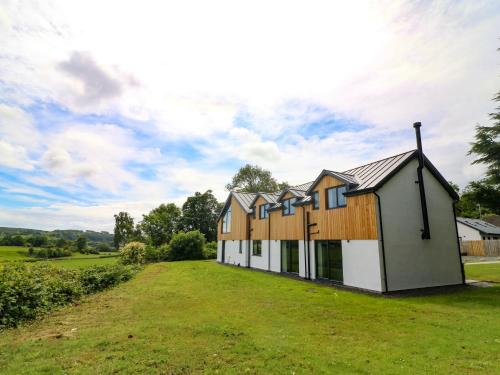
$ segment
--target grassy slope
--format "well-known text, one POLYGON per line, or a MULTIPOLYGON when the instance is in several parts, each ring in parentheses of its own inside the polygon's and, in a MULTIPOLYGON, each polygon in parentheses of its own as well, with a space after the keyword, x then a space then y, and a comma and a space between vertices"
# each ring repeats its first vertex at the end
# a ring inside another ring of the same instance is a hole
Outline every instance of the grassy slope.
POLYGON ((28 250, 26 247, 14 246, 0 246, 0 262, 5 261, 24 260, 31 259, 28 255, 28 250))
POLYGON ((118 257, 90 258, 90 257, 78 259, 72 258, 70 257, 66 259, 51 260, 47 261, 54 265, 59 267, 70 268, 80 268, 87 267, 95 265, 99 265, 114 264, 118 262, 118 257))
POLYGON ((496 282, 500 283, 500 263, 492 263, 488 264, 465 264, 464 268, 466 273, 466 278, 473 280, 479 280, 496 282))
POLYGON ((334 373, 472 373, 500 373, 500 329, 500 287, 467 290, 447 295, 396 299, 364 295, 259 272, 222 266, 212 262, 180 262, 149 265, 133 280, 112 290, 89 297, 81 305, 64 308, 43 320, 19 329, 0 333, 0 374, 113 373, 187 373, 191 372, 226 373, 334 373))

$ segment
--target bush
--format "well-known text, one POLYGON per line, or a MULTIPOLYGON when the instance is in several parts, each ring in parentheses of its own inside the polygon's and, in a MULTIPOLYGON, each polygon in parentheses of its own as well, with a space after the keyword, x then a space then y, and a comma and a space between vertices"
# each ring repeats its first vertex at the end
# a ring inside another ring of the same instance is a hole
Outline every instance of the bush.
POLYGON ((146 248, 145 244, 138 242, 131 242, 126 245, 120 250, 120 254, 121 260, 123 264, 142 264, 145 262, 146 248))
POLYGON ((54 258, 71 256, 72 255, 71 251, 67 249, 53 248, 42 248, 38 249, 30 248, 28 251, 31 257, 32 256, 38 258, 54 258))
POLYGON ((174 235, 170 243, 170 247, 169 260, 191 260, 204 259, 204 253, 203 251, 205 243, 205 238, 203 234, 197 230, 195 231, 191 231, 186 233, 180 232, 174 235))
POLYGON ((85 269, 66 269, 40 263, 32 264, 13 262, 0 266, 0 328, 17 326, 19 322, 37 317, 55 307, 70 303, 83 295, 93 293, 105 289, 132 278, 137 268, 129 266, 115 265, 96 266, 85 269))
POLYGON ((100 243, 96 245, 95 249, 99 252, 109 252, 114 251, 108 243, 100 243))
POLYGON ((204 255, 205 259, 216 259, 217 257, 217 242, 215 241, 211 241, 213 242, 207 242, 204 249, 204 255))
POLYGON ((158 262, 168 260, 169 252, 170 254, 170 248, 168 244, 165 244, 159 247, 154 247, 150 245, 147 245, 145 249, 145 258, 146 262, 158 262))
POLYGON ((105 265, 89 267, 82 270, 81 269, 80 280, 84 293, 89 294, 109 288, 122 282, 130 280, 133 276, 136 269, 131 266, 126 266, 119 264, 115 265, 105 265))

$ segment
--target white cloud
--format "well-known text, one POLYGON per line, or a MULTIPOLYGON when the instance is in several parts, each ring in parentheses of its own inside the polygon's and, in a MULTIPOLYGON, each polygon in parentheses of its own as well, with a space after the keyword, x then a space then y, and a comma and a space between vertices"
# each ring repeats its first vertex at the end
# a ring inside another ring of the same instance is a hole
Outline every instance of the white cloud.
POLYGON ((5 1, 0 6, 0 55, 1 99, 14 105, 0 105, 0 155, 3 165, 27 171, 35 166, 38 173, 27 174, 27 180, 35 185, 58 187, 92 196, 100 192, 132 201, 181 199, 172 192, 214 189, 221 200, 224 194, 223 187, 231 177, 227 164, 251 162, 272 170, 280 180, 298 183, 310 180, 323 168, 341 170, 414 147, 411 122, 423 121, 424 150, 446 177, 462 185, 484 173, 484 167, 470 165, 471 157, 466 156, 476 123, 485 123, 494 106, 491 100, 500 83, 498 72, 498 26, 500 22, 500 7, 493 1, 443 1, 439 3, 383 2, 277 1, 244 3, 229 1, 165 2, 89 1, 82 5, 58 0, 50 3, 5 1), (75 112, 113 115, 143 121, 127 123, 125 128, 112 124, 69 123, 37 129, 29 115, 15 107, 36 101, 55 102, 75 112), (189 142, 203 155, 203 160, 168 156, 158 150, 164 142, 189 142), (322 121, 326 115, 333 116, 346 126, 323 126, 320 133, 304 135, 303 126, 322 121), (156 177, 145 179, 128 164, 147 163, 156 177), (367 125, 361 129, 347 126, 350 121, 367 125))

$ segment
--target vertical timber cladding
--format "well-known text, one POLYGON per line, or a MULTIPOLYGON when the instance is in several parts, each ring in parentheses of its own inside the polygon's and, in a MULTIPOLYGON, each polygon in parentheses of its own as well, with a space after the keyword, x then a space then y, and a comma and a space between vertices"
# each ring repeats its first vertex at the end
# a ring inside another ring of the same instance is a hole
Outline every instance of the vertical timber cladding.
POLYGON ((218 223, 218 240, 244 240, 248 238, 247 233, 247 214, 238 201, 232 195, 231 200, 232 213, 231 222, 231 229, 229 233, 221 233, 222 223, 222 217, 218 223))
MULTIPOLYGON (((295 214, 283 216, 282 214, 282 210, 272 211, 270 212, 271 224, 271 239, 278 240, 304 240, 304 228, 302 207, 295 207, 295 214)), ((292 198, 295 196, 289 192, 282 198, 285 199, 292 198)))
POLYGON ((326 209, 326 188, 342 185, 344 183, 331 176, 324 176, 317 185, 314 190, 319 192, 319 209, 316 210, 312 209, 312 205, 308 205, 307 209, 310 213, 310 222, 318 225, 311 228, 311 240, 370 240, 378 238, 377 228, 376 205, 376 196, 372 193, 353 196, 347 196, 347 203, 346 207, 330 209, 326 209))
MULTIPOLYGON (((255 213, 256 211, 255 220, 250 214, 251 220, 250 218, 251 224, 252 232, 252 239, 259 240, 264 240, 269 239, 269 226, 268 224, 269 218, 264 219, 260 219, 260 205, 268 203, 263 197, 259 197, 255 203, 255 213)), ((274 225, 273 221, 270 225, 274 225)))

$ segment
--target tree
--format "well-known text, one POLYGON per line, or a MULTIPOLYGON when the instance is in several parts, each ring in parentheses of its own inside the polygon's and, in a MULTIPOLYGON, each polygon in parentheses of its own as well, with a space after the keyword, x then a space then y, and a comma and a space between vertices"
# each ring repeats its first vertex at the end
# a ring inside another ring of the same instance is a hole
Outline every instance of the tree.
POLYGON ((84 236, 79 236, 76 240, 75 242, 76 248, 78 252, 83 253, 87 247, 87 238, 84 236))
POLYGON ((132 217, 126 212, 121 212, 114 216, 115 220, 114 235, 114 245, 116 249, 117 249, 124 245, 133 239, 135 234, 134 225, 134 221, 132 217))
POLYGON ((179 229, 181 218, 181 210, 173 203, 166 204, 168 205, 162 204, 153 210, 147 215, 143 215, 143 219, 140 225, 141 230, 149 244, 157 247, 169 242, 173 234, 179 229))
POLYGON ((204 259, 204 253, 205 239, 202 233, 196 230, 197 231, 191 231, 186 233, 182 232, 176 234, 172 239, 170 246, 169 259, 174 261, 179 260, 191 260, 204 259))
POLYGON ((241 168, 233 178, 232 182, 226 185, 226 189, 230 191, 233 190, 237 190, 243 192, 253 193, 264 192, 274 192, 285 189, 290 186, 286 182, 278 183, 272 176, 271 172, 260 167, 248 164, 241 168))
MULTIPOLYGON (((472 146, 468 154, 475 154, 480 157, 474 161, 473 164, 481 163, 486 164, 487 168, 486 176, 488 181, 487 182, 494 185, 500 185, 500 106, 496 108, 497 112, 489 115, 491 120, 494 122, 492 126, 476 126, 475 142, 470 143, 472 146)), ((494 101, 500 102, 500 92, 495 96, 494 101)))
POLYGON ((185 231, 199 230, 206 237, 207 241, 215 241, 217 238, 217 218, 219 213, 222 208, 220 204, 210 190, 208 190, 204 193, 196 192, 194 196, 188 197, 182 208, 182 226, 185 231))

